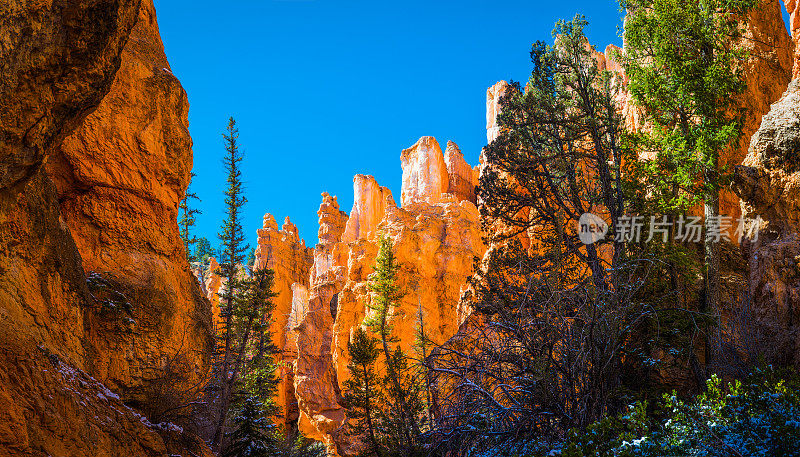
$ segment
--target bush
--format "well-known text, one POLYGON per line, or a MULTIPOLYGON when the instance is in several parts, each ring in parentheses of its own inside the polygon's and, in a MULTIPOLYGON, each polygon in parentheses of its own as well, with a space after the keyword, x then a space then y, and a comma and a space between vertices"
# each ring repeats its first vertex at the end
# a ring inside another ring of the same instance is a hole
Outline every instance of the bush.
POLYGON ((767 369, 757 371, 743 382, 737 381, 724 385, 716 375, 707 381, 707 391, 688 402, 679 399, 675 393, 664 396, 662 403, 651 409, 646 402, 636 403, 624 414, 595 423, 583 432, 572 431, 565 443, 558 448, 546 450, 533 455, 559 455, 564 457, 609 456, 629 457, 638 456, 765 456, 800 456, 800 381, 796 374, 767 369))

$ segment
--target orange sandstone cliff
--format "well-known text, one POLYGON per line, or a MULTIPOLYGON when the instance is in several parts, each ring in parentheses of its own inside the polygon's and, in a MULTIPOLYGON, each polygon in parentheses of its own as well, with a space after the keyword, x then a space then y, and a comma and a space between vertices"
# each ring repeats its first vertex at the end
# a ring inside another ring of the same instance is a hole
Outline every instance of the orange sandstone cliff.
POLYGON ((150 138, 145 123, 136 123, 137 109, 149 104, 169 119, 155 122, 179 125, 185 114, 185 97, 176 80, 163 92, 149 91, 137 82, 161 51, 151 0, 45 0, 36 2, 9 0, 0 4, 0 310, 0 454, 78 456, 117 455, 210 455, 203 443, 173 424, 154 425, 122 402, 131 400, 129 388, 145 384, 163 361, 172 343, 183 339, 191 350, 189 360, 201 373, 206 365, 205 349, 210 341, 207 307, 189 273, 177 233, 174 213, 192 164, 189 134, 166 132, 164 138, 150 138), (149 166, 178 167, 163 178, 131 163, 162 141, 169 144, 169 159, 151 161, 149 166), (84 138, 78 147, 93 161, 92 170, 64 170, 61 155, 70 153, 65 138, 84 138), (131 120, 123 122, 101 114, 110 102, 114 111, 130 111, 131 120), (121 160, 101 145, 118 141, 114 146, 139 153, 121 160), (153 219, 136 220, 144 207, 153 219), (123 99, 128 96, 138 100, 139 108, 123 99), (153 237, 149 246, 142 238, 153 237))
POLYGON ((273 337, 273 342, 281 351, 277 361, 281 362, 280 371, 281 383, 278 388, 276 401, 280 407, 283 422, 288 425, 295 423, 298 419, 299 413, 294 393, 293 371, 290 365, 297 355, 296 347, 288 330, 293 307, 293 294, 297 288, 307 288, 309 284, 309 270, 313 262, 312 250, 306 247, 304 241, 300 240, 297 228, 287 217, 280 231, 274 217, 270 214, 265 214, 263 221, 263 228, 258 230, 257 246, 255 252, 254 270, 269 268, 274 271, 274 290, 278 295, 274 298, 275 308, 273 312, 271 330, 273 337))
POLYGON ((126 297, 130 309, 111 312, 101 308, 90 320, 89 359, 94 375, 128 400, 147 402, 148 398, 132 393, 157 374, 165 358, 181 353, 194 362, 193 373, 204 374, 210 352, 210 322, 207 318, 208 307, 188 266, 176 223, 178 203, 188 185, 192 162, 192 141, 188 131, 188 103, 186 93, 170 70, 159 34, 152 0, 145 0, 139 11, 137 23, 122 54, 122 63, 109 93, 79 127, 56 148, 48 159, 47 172, 56 185, 63 219, 72 234, 82 258, 85 272, 105 284, 110 284, 126 297))
POLYGON ((800 226, 800 116, 800 79, 795 79, 783 96, 763 119, 760 128, 753 137, 744 163, 735 170, 734 188, 743 201, 744 215, 752 219, 763 218, 764 224, 755 240, 743 243, 749 266, 748 291, 753 307, 755 322, 750 322, 749 334, 755 344, 768 348, 776 363, 800 363, 800 337, 796 324, 800 318, 800 226))

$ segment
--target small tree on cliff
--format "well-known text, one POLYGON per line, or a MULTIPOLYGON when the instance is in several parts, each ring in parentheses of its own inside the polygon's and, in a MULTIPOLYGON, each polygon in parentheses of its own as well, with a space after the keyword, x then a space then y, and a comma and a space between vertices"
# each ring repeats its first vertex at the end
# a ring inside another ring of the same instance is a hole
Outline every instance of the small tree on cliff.
POLYGON ((355 331, 352 338, 348 343, 348 352, 351 359, 348 368, 351 377, 344 382, 346 390, 344 397, 347 407, 347 415, 351 422, 349 433, 354 436, 366 435, 369 441, 366 449, 362 450, 361 454, 366 456, 373 455, 377 457, 384 457, 383 448, 379 438, 380 431, 379 424, 380 416, 379 412, 385 401, 376 371, 376 363, 380 353, 376 339, 372 337, 362 328, 358 327, 355 331))
POLYGON ((420 446, 419 440, 421 436, 419 421, 422 410, 416 378, 408 366, 407 357, 398 345, 393 351, 389 345, 398 341, 392 334, 393 328, 390 320, 399 316, 397 306, 403 294, 397 283, 398 266, 393 253, 391 239, 383 235, 379 241, 379 250, 374 273, 369 276, 368 287, 372 293, 371 300, 367 305, 371 312, 363 323, 379 337, 382 349, 385 369, 386 403, 383 409, 383 432, 390 448, 397 449, 400 455, 412 455, 420 446))
POLYGON ((190 178, 190 182, 179 204, 179 214, 178 223, 180 236, 183 241, 187 258, 190 262, 198 260, 197 256, 192 254, 192 246, 199 241, 191 232, 196 222, 196 215, 201 213, 200 209, 193 208, 190 204, 190 200, 200 200, 194 192, 190 192, 191 183, 196 174, 191 171, 190 178))
POLYGON ((727 178, 720 164, 720 154, 732 146, 741 134, 741 112, 736 108, 737 96, 746 89, 739 63, 747 55, 741 46, 742 24, 749 12, 758 5, 759 0, 700 0, 688 2, 672 0, 619 0, 626 10, 624 67, 630 80, 629 89, 636 104, 643 109, 650 127, 644 134, 644 143, 656 156, 646 164, 648 190, 662 210, 673 215, 683 212, 702 201, 704 205, 707 232, 704 242, 705 260, 706 306, 709 311, 718 310, 720 290, 720 241, 708 227, 719 222, 719 193, 727 178))

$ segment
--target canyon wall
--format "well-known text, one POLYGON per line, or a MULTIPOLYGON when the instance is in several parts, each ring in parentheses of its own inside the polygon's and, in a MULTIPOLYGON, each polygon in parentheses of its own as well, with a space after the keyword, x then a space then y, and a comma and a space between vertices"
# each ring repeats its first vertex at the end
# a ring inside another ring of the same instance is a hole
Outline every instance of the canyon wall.
POLYGON ((92 114, 50 154, 46 168, 57 190, 62 216, 74 239, 83 260, 84 269, 99 287, 111 287, 124 296, 125 309, 102 307, 90 315, 89 361, 93 375, 129 400, 148 401, 135 391, 158 373, 166 358, 182 353, 195 363, 191 373, 204 374, 207 368, 211 330, 206 304, 189 268, 176 222, 178 203, 188 185, 192 162, 192 141, 188 131, 188 103, 186 94, 167 62, 159 32, 152 0, 145 0, 139 11, 138 20, 122 53, 122 63, 109 92, 92 114))
MULTIPOLYGON (((209 455, 204 443, 173 425, 153 425, 122 402, 132 400, 133 388, 145 381, 168 356, 168 343, 184 339, 193 350, 189 359, 201 374, 207 364, 205 352, 210 335, 205 303, 189 273, 179 240, 171 240, 177 203, 192 164, 189 134, 176 134, 174 155, 160 165, 177 167, 171 178, 160 181, 162 175, 146 174, 153 161, 142 168, 125 167, 125 161, 100 145, 119 137, 97 126, 95 113, 103 106, 120 102, 120 91, 143 99, 141 105, 158 105, 169 119, 163 122, 180 126, 186 110, 172 100, 185 98, 176 80, 162 96, 144 90, 131 79, 155 63, 152 45, 160 46, 151 0, 48 0, 33 2, 10 0, 0 5, 0 206, 0 411, 0 450, 3 455, 95 456, 100 455, 209 455), (155 219, 126 232, 118 228, 130 214, 113 206, 131 203, 111 194, 120 191, 114 177, 141 177, 126 199, 138 198, 155 219), (60 167, 65 139, 92 130, 98 135, 80 146, 90 150, 83 158, 91 161, 90 180, 60 167), (86 234, 83 222, 105 228, 94 239, 86 234), (148 247, 138 237, 145 232, 161 235, 148 247), (159 222, 166 234, 142 225, 159 222), (109 194, 92 189, 97 185, 110 185, 109 194), (102 268, 115 274, 102 276, 91 273, 102 268), (121 399, 103 383, 129 396, 121 399), (181 325, 189 326, 188 337, 182 337, 181 325), (137 60, 146 47, 151 53, 137 60), (161 274, 170 267, 178 273, 161 274), (142 345, 145 355, 132 348, 142 345), (126 343, 109 347, 109 341, 126 343), (157 189, 165 181, 167 189, 157 189)), ((118 121, 113 127, 129 132, 146 130, 146 124, 118 121)), ((147 133, 128 144, 148 147, 168 138, 146 140, 147 133)), ((115 111, 130 111, 131 105, 119 104, 115 111)), ((150 131, 160 129, 158 121, 150 131)))
POLYGON ((734 187, 743 202, 744 215, 752 219, 763 218, 763 226, 748 227, 758 236, 753 240, 745 242, 743 247, 747 255, 749 271, 748 290, 755 321, 750 323, 751 343, 759 345, 770 354, 772 363, 800 364, 800 337, 796 323, 800 321, 800 237, 800 79, 795 79, 783 96, 763 119, 759 129, 752 139, 749 152, 742 165, 736 168, 734 187))

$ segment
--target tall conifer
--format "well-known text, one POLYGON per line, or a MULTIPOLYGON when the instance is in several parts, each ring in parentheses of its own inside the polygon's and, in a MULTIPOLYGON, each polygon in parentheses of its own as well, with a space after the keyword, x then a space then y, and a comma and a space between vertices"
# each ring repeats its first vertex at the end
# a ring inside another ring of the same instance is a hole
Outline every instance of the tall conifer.
POLYGON ((380 414, 379 410, 385 401, 376 371, 376 362, 380 353, 376 339, 372 337, 362 328, 357 327, 352 338, 348 343, 348 352, 351 360, 347 367, 351 376, 345 383, 346 392, 344 396, 347 405, 348 417, 352 420, 350 434, 356 436, 366 434, 369 440, 368 447, 361 454, 383 457, 382 443, 378 440, 379 434, 378 423, 380 414))
POLYGON ((220 317, 222 322, 219 337, 216 375, 219 382, 218 400, 219 404, 217 421, 214 434, 214 443, 217 450, 221 448, 225 425, 230 404, 233 384, 231 373, 232 354, 234 347, 234 311, 237 295, 241 289, 238 274, 239 265, 244 261, 247 249, 241 222, 241 211, 246 201, 243 192, 240 164, 244 158, 239 149, 238 140, 239 133, 233 117, 228 120, 227 131, 223 135, 226 153, 223 158, 223 163, 227 172, 227 186, 225 196, 226 217, 222 224, 219 236, 222 246, 220 265, 220 276, 225 280, 225 286, 220 296, 220 317))
POLYGON ((416 448, 421 435, 418 421, 421 408, 415 383, 415 377, 408 372, 407 358, 398 345, 393 351, 389 343, 396 343, 397 339, 392 334, 393 328, 391 320, 399 317, 401 313, 397 308, 403 293, 397 282, 397 273, 399 269, 392 251, 392 240, 386 236, 382 236, 379 241, 379 251, 376 260, 374 273, 369 276, 368 287, 372 294, 371 302, 367 304, 372 312, 363 323, 380 338, 386 371, 386 389, 387 407, 384 411, 386 431, 396 443, 402 455, 411 455, 416 448))

